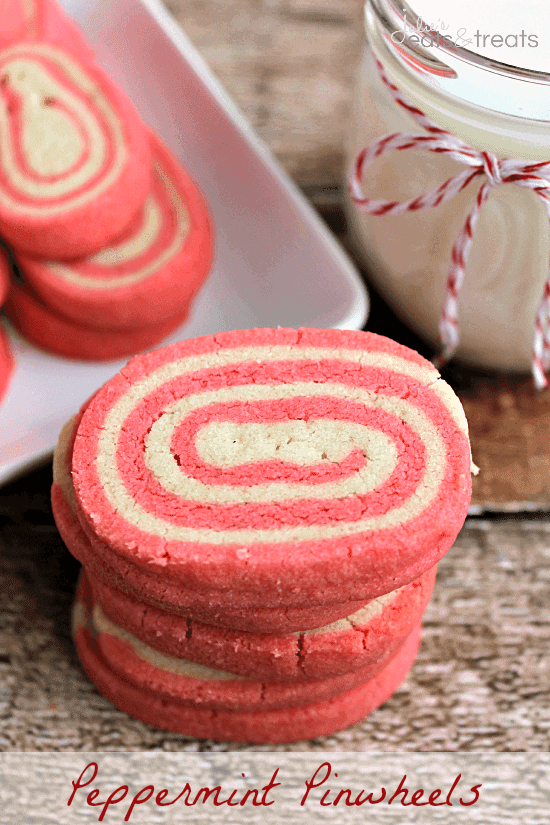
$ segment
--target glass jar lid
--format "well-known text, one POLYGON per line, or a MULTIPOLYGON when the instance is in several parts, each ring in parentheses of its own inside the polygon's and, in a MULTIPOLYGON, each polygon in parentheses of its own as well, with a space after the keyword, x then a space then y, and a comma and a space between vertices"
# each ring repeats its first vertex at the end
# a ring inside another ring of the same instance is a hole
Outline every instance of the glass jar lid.
POLYGON ((550 68, 550 26, 545 25, 543 18, 550 20, 550 7, 538 0, 500 0, 497 7, 482 0, 463 0, 459 4, 452 0, 412 0, 412 5, 402 0, 368 0, 365 9, 367 30, 374 47, 411 69, 433 88, 469 103, 509 115, 542 121, 550 122, 550 73, 543 67, 550 68))

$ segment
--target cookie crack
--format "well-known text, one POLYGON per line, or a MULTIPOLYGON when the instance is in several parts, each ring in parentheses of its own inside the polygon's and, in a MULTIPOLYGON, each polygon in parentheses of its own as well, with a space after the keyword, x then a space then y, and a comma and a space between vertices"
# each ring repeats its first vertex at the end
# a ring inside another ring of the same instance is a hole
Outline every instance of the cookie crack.
POLYGON ((304 639, 305 633, 301 632, 298 637, 297 642, 297 659, 298 671, 305 675, 304 667, 305 663, 304 639))

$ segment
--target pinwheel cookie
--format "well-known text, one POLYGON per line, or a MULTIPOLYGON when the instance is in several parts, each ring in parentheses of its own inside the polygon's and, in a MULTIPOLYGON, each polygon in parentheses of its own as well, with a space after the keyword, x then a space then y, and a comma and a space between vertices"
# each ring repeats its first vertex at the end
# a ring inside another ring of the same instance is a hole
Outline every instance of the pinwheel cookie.
POLYGON ((18 262, 24 276, 48 305, 74 320, 85 324, 116 328, 130 328, 163 321, 173 316, 176 310, 187 308, 210 268, 213 252, 211 224, 206 206, 197 186, 156 136, 152 136, 153 156, 153 183, 144 205, 128 230, 116 242, 90 258, 64 262, 42 261, 19 255, 18 262))
POLYGON ((130 102, 96 64, 80 62, 72 55, 49 43, 31 41, 12 46, 0 53, 0 222, 3 237, 16 249, 34 256, 57 260, 93 254, 105 246, 124 230, 142 207, 151 184, 151 155, 149 133, 130 102))
POLYGON ((107 361, 127 357, 135 353, 149 349, 166 338, 185 321, 188 313, 187 308, 180 310, 176 317, 153 324, 128 330, 115 330, 98 328, 76 323, 53 311, 42 303, 25 284, 13 280, 5 310, 7 316, 22 335, 42 349, 70 358, 82 360, 107 361))
POLYGON ((450 548, 464 520, 471 494, 470 455, 466 421, 459 401, 432 365, 410 350, 373 334, 330 330, 279 330, 241 331, 186 341, 134 359, 95 395, 81 419, 74 444, 72 471, 78 516, 95 550, 109 553, 111 566, 138 569, 144 596, 161 581, 165 600, 176 603, 182 587, 227 605, 245 608, 284 608, 373 599, 412 581, 434 565, 450 548))
POLYGON ((254 683, 231 674, 213 670, 161 655, 136 640, 107 620, 81 585, 73 614, 73 631, 79 655, 85 670, 101 691, 120 709, 145 722, 166 730, 202 738, 263 743, 287 742, 326 735, 356 722, 384 702, 395 691, 413 663, 419 643, 420 628, 414 630, 403 645, 380 664, 380 669, 349 689, 344 686, 354 682, 357 676, 295 685, 254 683), (315 683, 322 698, 313 699, 315 683), (341 689, 334 693, 336 683, 341 689))

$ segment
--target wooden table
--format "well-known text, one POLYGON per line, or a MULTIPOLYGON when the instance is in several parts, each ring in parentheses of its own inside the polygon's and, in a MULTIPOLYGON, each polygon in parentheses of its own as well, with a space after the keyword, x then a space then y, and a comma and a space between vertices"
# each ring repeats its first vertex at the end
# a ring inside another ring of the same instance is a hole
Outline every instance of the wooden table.
MULTIPOLYGON (((332 737, 268 750, 547 751, 550 744, 550 516, 545 512, 511 516, 497 513, 469 519, 449 555, 441 562, 435 592, 425 618, 424 642, 412 673, 395 696, 365 722, 332 737)), ((339 205, 342 174, 342 142, 350 90, 361 42, 362 0, 170 0, 169 7, 281 162, 323 212, 338 235, 346 234, 339 205)), ((75 656, 69 632, 69 613, 79 568, 59 539, 48 505, 51 466, 45 466, 0 491, 0 750, 142 750, 153 749, 199 751, 246 749, 243 745, 216 745, 156 731, 115 710, 85 678, 75 656)), ((489 474, 503 451, 511 463, 510 444, 516 443, 516 455, 524 456, 522 498, 516 509, 544 508, 547 498, 526 494, 525 485, 545 483, 545 467, 539 463, 536 478, 524 470, 537 459, 518 424, 518 412, 528 410, 536 435, 547 432, 547 398, 520 402, 516 386, 499 384, 493 394, 485 378, 456 369, 450 375, 471 405, 484 455, 475 456, 489 474)), ((405 343, 421 346, 375 297, 377 322, 405 343)), ((495 485, 478 491, 478 501, 486 502, 495 495, 495 485)))

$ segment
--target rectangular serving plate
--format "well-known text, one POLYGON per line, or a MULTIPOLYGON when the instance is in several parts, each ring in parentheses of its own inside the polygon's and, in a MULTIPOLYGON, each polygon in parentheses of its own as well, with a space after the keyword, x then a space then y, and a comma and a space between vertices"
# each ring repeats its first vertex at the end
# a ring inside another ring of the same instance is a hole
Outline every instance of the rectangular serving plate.
MULTIPOLYGON (((145 121, 157 132, 196 179, 208 199, 214 217, 216 236, 216 263, 196 302, 190 320, 168 339, 166 343, 220 331, 261 327, 307 327, 361 329, 368 315, 368 298, 364 285, 350 261, 292 181, 285 174, 164 7, 156 0, 64 0, 64 5, 86 35, 103 66, 132 100, 145 121)), ((7 326, 17 364, 8 394, 0 408, 0 484, 46 459, 52 452, 63 424, 95 390, 115 374, 127 359, 105 363, 83 363, 38 351, 7 326)))

